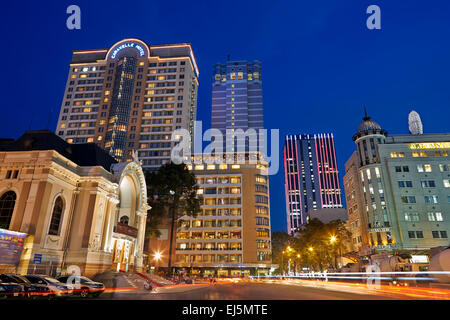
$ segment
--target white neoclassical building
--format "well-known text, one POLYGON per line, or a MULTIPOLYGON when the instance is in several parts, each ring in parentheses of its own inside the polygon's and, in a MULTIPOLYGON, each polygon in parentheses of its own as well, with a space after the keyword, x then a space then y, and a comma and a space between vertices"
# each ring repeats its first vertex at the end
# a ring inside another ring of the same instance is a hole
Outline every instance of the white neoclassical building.
POLYGON ((17 140, 0 139, 0 234, 11 240, 23 238, 23 248, 3 252, 0 262, 0 272, 43 273, 52 275, 62 272, 71 266, 78 266, 84 275, 92 275, 109 270, 126 271, 141 270, 143 265, 143 250, 146 218, 149 207, 147 203, 145 178, 139 161, 135 155, 132 161, 118 163, 99 147, 94 144, 71 145, 49 131, 28 131, 17 140), (17 265, 11 262, 15 260, 7 255, 20 255, 17 265))

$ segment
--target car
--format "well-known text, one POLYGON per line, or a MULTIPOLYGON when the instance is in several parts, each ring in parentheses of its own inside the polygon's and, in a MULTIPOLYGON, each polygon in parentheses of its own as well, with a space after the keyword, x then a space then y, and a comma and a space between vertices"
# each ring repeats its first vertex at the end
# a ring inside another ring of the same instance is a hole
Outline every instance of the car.
POLYGON ((4 281, 0 278, 0 299, 7 299, 23 297, 24 289, 25 288, 21 285, 16 283, 4 281))
POLYGON ((23 287, 23 291, 22 295, 28 298, 36 298, 40 296, 48 296, 51 292, 47 285, 39 284, 33 284, 27 279, 23 276, 15 274, 0 274, 0 280, 7 283, 15 283, 20 285, 23 287))
POLYGON ((84 276, 73 276, 67 275, 63 276, 57 277, 57 280, 61 282, 74 287, 74 294, 78 295, 83 298, 90 296, 97 297, 103 293, 105 289, 104 283, 96 282, 84 276), (79 280, 79 288, 77 287, 79 280))
POLYGON ((31 283, 36 284, 40 284, 47 285, 51 292, 50 296, 53 297, 68 297, 72 295, 73 293, 73 287, 69 285, 62 283, 56 279, 47 275, 36 275, 32 274, 34 275, 25 275, 25 278, 29 280, 31 283))

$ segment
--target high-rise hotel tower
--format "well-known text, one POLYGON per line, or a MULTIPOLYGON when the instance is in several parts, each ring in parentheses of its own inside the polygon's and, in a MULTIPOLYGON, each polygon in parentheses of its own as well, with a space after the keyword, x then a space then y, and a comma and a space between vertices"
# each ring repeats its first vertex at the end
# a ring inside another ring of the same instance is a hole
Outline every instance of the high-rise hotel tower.
POLYGON ((238 129, 245 131, 249 129, 263 129, 264 125, 263 116, 262 86, 261 69, 261 63, 258 61, 251 62, 243 61, 227 61, 227 64, 216 64, 213 68, 212 101, 212 110, 211 127, 220 130, 225 134, 227 129, 234 131, 238 129))
POLYGON ((129 38, 118 42, 108 49, 76 50, 73 54, 57 127, 56 133, 70 143, 80 143, 93 142, 102 147, 118 161, 126 161, 131 159, 133 150, 137 150, 144 168, 155 169, 169 160, 172 146, 171 134, 174 129, 187 128, 193 136, 193 128, 196 117, 198 78, 199 72, 191 45, 187 43, 149 46, 141 40, 129 38))
POLYGON ((339 180, 333 134, 327 133, 325 134, 313 134, 287 135, 285 140, 284 153, 285 183, 287 219, 288 232, 292 234, 308 221, 308 212, 312 210, 316 210, 324 208, 342 208, 341 192, 339 184, 339 180))

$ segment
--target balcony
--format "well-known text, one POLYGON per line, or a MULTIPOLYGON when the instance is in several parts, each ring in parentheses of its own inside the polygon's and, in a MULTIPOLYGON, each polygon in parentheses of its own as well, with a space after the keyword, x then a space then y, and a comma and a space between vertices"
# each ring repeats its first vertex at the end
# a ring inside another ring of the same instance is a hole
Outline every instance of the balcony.
POLYGON ((130 226, 126 224, 118 222, 116 226, 114 226, 114 230, 113 231, 117 233, 122 234, 135 238, 137 238, 138 230, 139 229, 130 226))

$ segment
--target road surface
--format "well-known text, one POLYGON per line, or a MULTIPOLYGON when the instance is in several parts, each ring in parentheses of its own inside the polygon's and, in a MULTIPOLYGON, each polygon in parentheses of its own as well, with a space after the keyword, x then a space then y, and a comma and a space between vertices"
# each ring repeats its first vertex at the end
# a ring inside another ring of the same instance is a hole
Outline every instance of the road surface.
POLYGON ((377 295, 348 292, 344 289, 339 291, 324 288, 299 285, 271 283, 240 282, 242 283, 236 283, 196 285, 175 286, 170 288, 159 288, 152 292, 144 292, 128 291, 109 293, 104 294, 98 299, 139 300, 369 300, 392 299, 388 297, 377 295))

